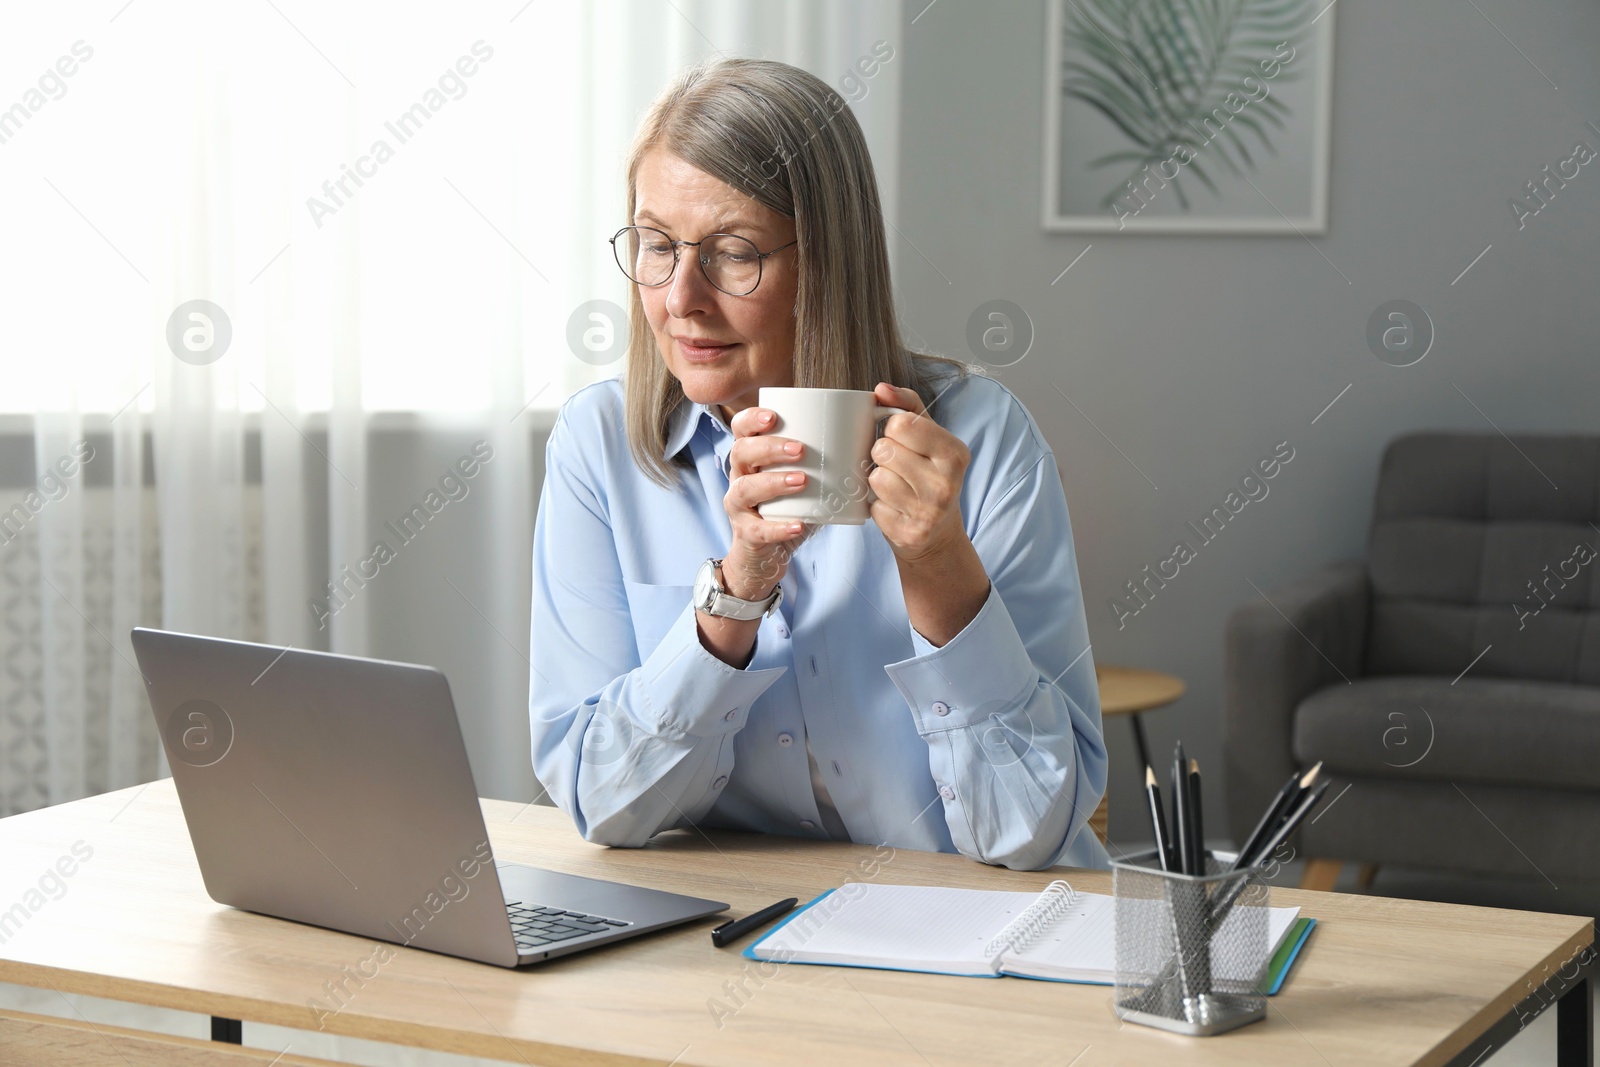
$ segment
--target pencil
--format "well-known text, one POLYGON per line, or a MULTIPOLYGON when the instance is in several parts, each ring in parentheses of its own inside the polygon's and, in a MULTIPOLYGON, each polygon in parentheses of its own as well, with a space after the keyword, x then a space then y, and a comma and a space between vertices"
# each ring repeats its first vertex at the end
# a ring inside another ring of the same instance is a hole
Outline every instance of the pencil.
POLYGON ((1191 873, 1202 875, 1206 873, 1204 837, 1201 796, 1201 780, 1198 760, 1191 758, 1188 765, 1187 785, 1190 791, 1189 800, 1192 828, 1190 837, 1191 851, 1191 873))
POLYGON ((1165 872, 1173 871, 1172 859, 1169 852, 1167 828, 1159 789, 1153 769, 1146 765, 1146 791, 1155 840, 1155 846, 1161 869, 1165 872))
POLYGON ((1190 866, 1191 843, 1189 839, 1191 830, 1187 782, 1186 783, 1187 764, 1180 740, 1177 744, 1171 776, 1171 786, 1173 794, 1175 847, 1178 872, 1185 874, 1195 873, 1190 866))

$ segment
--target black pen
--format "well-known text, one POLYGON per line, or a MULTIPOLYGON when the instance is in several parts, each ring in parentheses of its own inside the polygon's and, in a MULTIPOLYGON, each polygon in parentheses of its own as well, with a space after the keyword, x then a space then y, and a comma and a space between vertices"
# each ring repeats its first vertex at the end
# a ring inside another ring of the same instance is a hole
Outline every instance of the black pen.
MULTIPOLYGON (((1316 807, 1332 782, 1324 781, 1314 788, 1306 790, 1293 801, 1290 809, 1274 829, 1263 841, 1259 850, 1259 860, 1252 860, 1249 866, 1262 866, 1261 860, 1268 858, 1274 850, 1295 831, 1311 810, 1316 807)), ((1240 879, 1211 902, 1208 919, 1213 929, 1224 919, 1228 911, 1250 883, 1248 879, 1240 879)), ((1320 762, 1307 777, 1313 777, 1320 767, 1320 762)), ((1236 863, 1234 870, 1240 869, 1236 863)))
POLYGON ((1278 830, 1282 823, 1317 781, 1322 765, 1320 761, 1307 772, 1296 772, 1280 791, 1240 850, 1231 869, 1235 870, 1257 865, 1264 851, 1261 846, 1278 830))
POLYGON ((1177 744, 1171 775, 1171 785, 1173 796, 1173 833, 1175 842, 1177 872, 1188 875, 1196 873, 1190 868, 1191 845, 1190 840, 1191 831, 1189 793, 1187 782, 1187 763, 1180 740, 1177 744))
POLYGON ((1303 773, 1296 769, 1269 804, 1257 824, 1240 846, 1231 869, 1237 869, 1248 866, 1247 859, 1275 828, 1285 809, 1299 791, 1299 780, 1303 773))
POLYGON ((1294 806, 1278 827, 1260 847, 1258 854, 1252 861, 1252 866, 1258 866, 1274 852, 1284 840, 1293 834, 1310 810, 1315 807, 1330 786, 1331 781, 1324 781, 1297 799, 1294 806))
POLYGON ((754 929, 788 912, 798 903, 798 898, 790 897, 743 918, 729 921, 714 928, 711 932, 711 937, 715 947, 724 947, 754 929))

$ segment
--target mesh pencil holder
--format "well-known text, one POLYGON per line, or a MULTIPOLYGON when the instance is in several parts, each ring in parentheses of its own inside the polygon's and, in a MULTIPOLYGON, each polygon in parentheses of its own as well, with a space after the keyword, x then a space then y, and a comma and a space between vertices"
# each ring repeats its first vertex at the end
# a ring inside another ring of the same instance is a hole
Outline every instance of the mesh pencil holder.
POLYGON ((1113 862, 1116 972, 1114 1007, 1117 1015, 1125 1020, 1194 1036, 1216 1035, 1266 1017, 1266 1002, 1260 986, 1269 962, 1268 888, 1258 867, 1228 872, 1233 854, 1205 852, 1205 876, 1162 872, 1154 850, 1113 862))

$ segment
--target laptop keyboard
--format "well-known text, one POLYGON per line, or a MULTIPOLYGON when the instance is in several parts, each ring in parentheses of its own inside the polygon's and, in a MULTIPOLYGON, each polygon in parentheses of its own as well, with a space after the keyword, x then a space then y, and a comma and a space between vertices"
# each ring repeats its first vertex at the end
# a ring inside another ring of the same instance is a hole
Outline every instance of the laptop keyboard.
POLYGON ((630 922, 591 914, 542 906, 529 902, 507 903, 507 909, 515 939, 519 949, 539 949, 577 938, 631 926, 630 922))

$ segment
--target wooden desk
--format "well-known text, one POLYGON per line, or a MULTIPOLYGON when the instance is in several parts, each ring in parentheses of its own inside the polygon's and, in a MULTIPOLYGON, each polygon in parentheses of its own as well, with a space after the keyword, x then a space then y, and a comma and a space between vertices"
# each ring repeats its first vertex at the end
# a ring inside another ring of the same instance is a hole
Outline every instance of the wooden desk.
MULTIPOLYGON (((1591 919, 1279 889, 1273 902, 1299 904, 1322 921, 1267 1020, 1222 1037, 1196 1040, 1119 1022, 1110 1010, 1111 988, 1008 979, 989 980, 848 968, 761 965, 709 944, 710 919, 517 972, 402 948, 325 1024, 329 1032, 538 1065, 938 1064, 981 1063, 1107 1065, 1470 1064, 1494 1026, 1515 1031, 1517 1003, 1593 941, 1591 919)), ((0 906, 10 906, 80 840, 94 852, 0 947, 0 980, 241 1020, 317 1029, 311 997, 373 954, 364 939, 220 907, 204 891, 172 783, 164 781, 0 820, 0 906)), ((607 849, 583 842, 560 811, 487 800, 484 806, 497 857, 730 901, 739 916, 789 894, 806 897, 850 879, 1037 891, 1051 874, 987 867, 958 856, 745 834, 674 832, 639 850, 607 849)), ((1078 889, 1110 892, 1109 872, 1073 872, 1078 889)), ((1591 986, 1582 974, 1559 1011, 1564 1023, 1591 986)), ((4 1041, 19 1028, 0 1017, 0 1061, 11 1062, 4 1041)))

